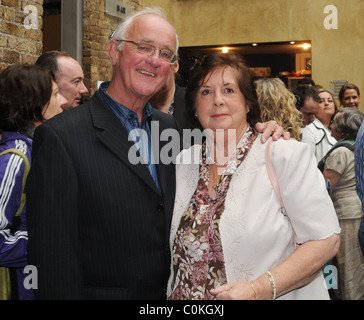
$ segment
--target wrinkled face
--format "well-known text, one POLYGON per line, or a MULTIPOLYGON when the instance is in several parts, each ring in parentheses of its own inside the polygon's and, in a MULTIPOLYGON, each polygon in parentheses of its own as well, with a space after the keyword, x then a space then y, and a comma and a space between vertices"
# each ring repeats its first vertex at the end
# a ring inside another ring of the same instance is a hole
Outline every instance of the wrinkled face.
POLYGON ((316 101, 311 97, 310 97, 306 99, 303 106, 299 111, 302 113, 303 117, 303 124, 306 126, 315 120, 315 115, 317 112, 319 108, 319 103, 316 101))
MULTIPOLYGON (((130 100, 140 99, 147 100, 162 88, 166 81, 173 66, 159 57, 159 50, 157 50, 151 55, 141 53, 136 50, 136 45, 128 42, 124 42, 124 46, 122 51, 117 51, 118 41, 112 41, 109 47, 109 54, 114 70, 113 80, 118 83, 119 90, 119 94, 130 100)), ((156 15, 149 14, 138 17, 131 26, 126 39, 137 42, 141 41, 152 44, 158 49, 169 49, 174 53, 177 45, 176 40, 176 35, 173 27, 164 19, 156 15)))
POLYGON ((359 107, 360 97, 355 89, 346 89, 344 93, 343 98, 341 102, 343 106, 344 107, 357 108, 359 107))
POLYGON ((60 93, 57 85, 53 80, 52 82, 52 92, 48 105, 45 106, 42 113, 45 120, 47 120, 64 111, 63 108, 68 102, 67 101, 60 93))
POLYGON ((83 82, 84 78, 84 74, 82 69, 80 65, 77 61, 70 57, 59 57, 57 59, 58 67, 59 71, 56 77, 56 79, 60 92, 68 101, 63 110, 67 110, 76 107, 81 103, 83 95, 88 93, 88 90, 83 82))
POLYGON ((231 67, 219 67, 209 73, 197 92, 196 105, 197 116, 201 124, 204 129, 210 129, 214 131, 221 129, 226 130, 235 128, 237 137, 241 136, 245 131, 247 127, 247 115, 249 108, 243 95, 240 90, 237 79, 231 67))
POLYGON ((321 101, 319 104, 319 108, 316 114, 317 118, 321 119, 324 118, 330 118, 334 115, 335 111, 335 107, 334 100, 330 93, 326 92, 320 92, 319 94, 321 101))

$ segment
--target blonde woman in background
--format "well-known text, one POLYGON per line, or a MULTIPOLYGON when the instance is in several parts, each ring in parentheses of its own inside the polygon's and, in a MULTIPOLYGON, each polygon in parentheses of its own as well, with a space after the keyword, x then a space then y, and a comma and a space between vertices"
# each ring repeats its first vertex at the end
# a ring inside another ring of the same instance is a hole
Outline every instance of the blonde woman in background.
POLYGON ((299 141, 301 140, 300 135, 300 131, 303 126, 302 119, 302 115, 300 111, 298 111, 295 105, 295 97, 293 93, 287 89, 284 83, 278 78, 266 78, 255 81, 258 102, 261 110, 261 117, 262 121, 275 120, 285 131, 289 131, 292 137, 299 141))

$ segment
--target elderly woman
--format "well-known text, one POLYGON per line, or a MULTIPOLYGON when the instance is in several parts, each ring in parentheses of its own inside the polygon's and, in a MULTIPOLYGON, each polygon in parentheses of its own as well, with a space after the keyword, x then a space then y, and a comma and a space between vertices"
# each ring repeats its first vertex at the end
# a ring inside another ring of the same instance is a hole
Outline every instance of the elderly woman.
POLYGON ((281 206, 268 176, 265 161, 265 150, 268 144, 262 144, 259 135, 253 129, 260 116, 260 110, 254 85, 249 69, 240 56, 231 53, 207 56, 193 68, 186 93, 186 106, 188 111, 196 116, 206 132, 206 144, 196 145, 180 153, 177 164, 177 185, 175 206, 170 239, 172 253, 171 272, 167 292, 169 299, 329 299, 321 269, 338 251, 340 230, 334 208, 325 187, 324 179, 308 146, 294 140, 279 140, 272 144, 272 159, 289 219, 281 211, 281 206), (300 244, 295 251, 295 241, 300 244))
POLYGON ((23 180, 26 175, 31 155, 33 130, 38 125, 63 111, 62 106, 68 102, 58 91, 58 87, 52 73, 37 66, 31 65, 16 64, 5 69, 0 75, 0 181, 1 185, 0 192, 0 268, 0 299, 10 299, 29 300, 34 299, 34 294, 32 290, 24 287, 24 279, 27 275, 22 271, 27 264, 27 252, 28 234, 26 224, 26 210, 22 194, 23 180), (9 297, 9 288, 5 285, 10 274, 12 286, 11 297, 9 297), (17 284, 19 290, 15 289, 17 284))
POLYGON ((338 141, 319 164, 320 169, 323 170, 323 174, 331 190, 331 195, 342 232, 341 233, 341 244, 337 255, 333 260, 333 264, 337 267, 338 273, 338 290, 334 290, 335 294, 339 299, 348 300, 364 300, 364 258, 361 252, 358 237, 358 231, 361 220, 363 216, 361 202, 356 192, 355 166, 354 157, 354 148, 357 135, 364 118, 364 116, 359 110, 352 108, 343 108, 335 115, 334 120, 331 126, 332 130, 332 134, 338 141))

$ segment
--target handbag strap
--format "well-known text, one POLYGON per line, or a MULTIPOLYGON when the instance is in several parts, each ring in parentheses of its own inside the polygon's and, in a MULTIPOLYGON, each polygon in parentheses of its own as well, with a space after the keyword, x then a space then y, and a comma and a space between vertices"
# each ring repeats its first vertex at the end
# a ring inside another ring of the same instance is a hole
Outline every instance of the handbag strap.
MULTIPOLYGON (((267 143, 265 154, 267 172, 274 190, 279 201, 281 206, 281 211, 284 216, 286 216, 292 227, 293 228, 291 221, 288 215, 283 202, 277 178, 273 164, 271 158, 271 151, 272 139, 270 139, 267 143)), ((294 230, 293 231, 294 235, 294 240, 295 248, 297 248, 296 237, 294 230)))
POLYGON ((281 211, 286 217, 287 215, 284 205, 281 195, 279 185, 272 162, 271 157, 271 151, 272 139, 271 139, 267 142, 266 153, 266 166, 268 174, 269 177, 274 190, 280 203, 281 207, 281 211))
POLYGON ((18 149, 12 148, 8 149, 7 149, 0 153, 0 156, 10 153, 13 153, 21 157, 22 157, 25 166, 24 171, 22 182, 22 193, 21 198, 20 205, 15 215, 16 216, 20 216, 26 201, 26 194, 24 193, 25 185, 28 173, 29 173, 30 167, 29 161, 26 155, 18 149))

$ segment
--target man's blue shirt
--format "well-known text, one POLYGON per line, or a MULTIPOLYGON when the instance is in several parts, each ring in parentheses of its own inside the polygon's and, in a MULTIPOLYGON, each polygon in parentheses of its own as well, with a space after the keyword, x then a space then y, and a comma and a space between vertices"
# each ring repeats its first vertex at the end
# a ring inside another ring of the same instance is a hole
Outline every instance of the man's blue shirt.
POLYGON ((143 110, 142 120, 140 124, 138 116, 135 112, 124 106, 109 96, 106 92, 109 86, 110 82, 103 82, 100 86, 97 92, 99 96, 111 109, 121 122, 128 133, 131 140, 139 147, 138 150, 145 164, 146 164, 159 191, 162 192, 160 186, 158 174, 154 159, 153 145, 151 142, 151 133, 148 120, 152 115, 153 109, 149 102, 147 103, 143 110), (142 132, 135 131, 134 129, 142 130, 142 132), (143 133, 147 134, 146 140, 142 138, 146 136, 143 133))

